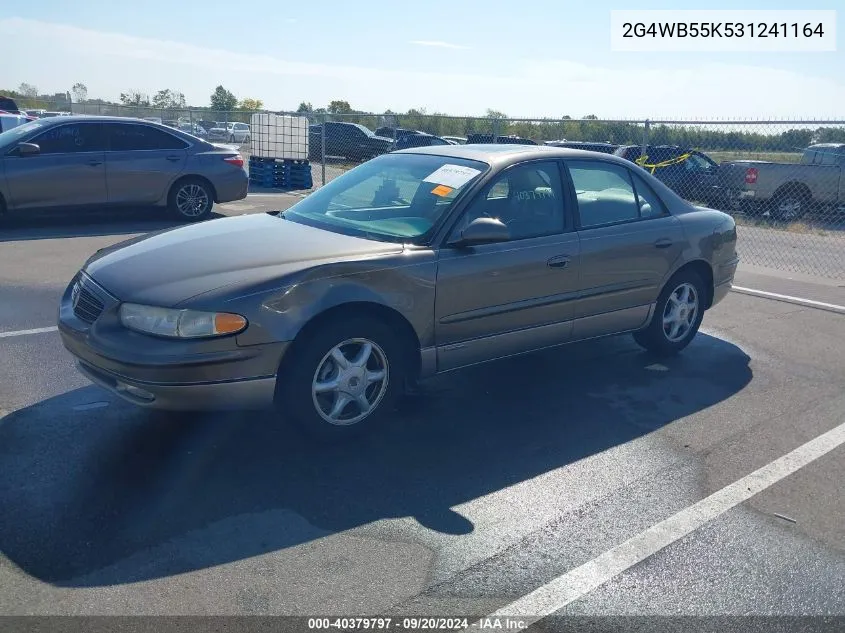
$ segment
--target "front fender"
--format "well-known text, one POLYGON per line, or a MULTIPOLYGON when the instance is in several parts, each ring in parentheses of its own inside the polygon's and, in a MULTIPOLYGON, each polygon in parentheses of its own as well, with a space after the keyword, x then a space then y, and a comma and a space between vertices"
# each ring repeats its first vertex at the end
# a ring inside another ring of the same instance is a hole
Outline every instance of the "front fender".
POLYGON ((237 338, 240 345, 250 345, 281 341, 292 341, 309 321, 326 311, 343 305, 357 303, 371 303, 394 310, 407 320, 416 333, 423 347, 432 345, 434 340, 434 314, 436 263, 434 256, 429 251, 416 257, 409 256, 410 263, 387 268, 379 268, 374 263, 366 269, 334 275, 325 270, 315 270, 284 288, 240 298, 227 303, 232 306, 234 311, 244 315, 250 320, 250 328, 237 338))

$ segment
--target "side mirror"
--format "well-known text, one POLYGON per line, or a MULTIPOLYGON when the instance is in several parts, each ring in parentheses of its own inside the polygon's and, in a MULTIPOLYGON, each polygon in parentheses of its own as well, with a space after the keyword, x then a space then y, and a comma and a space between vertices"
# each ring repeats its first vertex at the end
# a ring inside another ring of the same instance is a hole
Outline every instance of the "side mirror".
POLYGON ((21 157, 31 156, 40 154, 40 146, 36 144, 30 143, 18 143, 16 154, 21 157))
POLYGON ((464 247, 489 243, 495 243, 509 241, 511 237, 510 231, 506 225, 497 219, 486 217, 481 217, 472 221, 461 233, 460 237, 450 242, 450 246, 457 247, 464 247))

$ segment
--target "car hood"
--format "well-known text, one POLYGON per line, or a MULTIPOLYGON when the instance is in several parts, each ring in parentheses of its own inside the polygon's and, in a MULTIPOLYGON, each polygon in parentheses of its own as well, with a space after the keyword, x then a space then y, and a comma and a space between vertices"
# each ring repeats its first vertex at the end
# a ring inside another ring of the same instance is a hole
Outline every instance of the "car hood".
POLYGON ((303 225, 268 214, 254 214, 213 220, 140 236, 99 251, 85 264, 84 271, 114 296, 123 301, 173 307, 193 297, 234 284, 260 283, 320 264, 401 252, 402 244, 380 242, 339 234, 303 225))

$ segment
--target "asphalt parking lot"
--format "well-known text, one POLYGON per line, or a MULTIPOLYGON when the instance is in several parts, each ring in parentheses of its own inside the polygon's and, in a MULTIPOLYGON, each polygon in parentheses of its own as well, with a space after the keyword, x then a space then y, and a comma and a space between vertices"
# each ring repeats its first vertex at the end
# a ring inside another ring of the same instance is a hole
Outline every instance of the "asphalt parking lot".
MULTIPOLYGON (((533 614, 609 616, 845 615, 845 391, 845 312, 845 285, 744 266, 735 284, 754 293, 736 292, 707 314, 700 334, 681 357, 657 362, 626 337, 590 342, 482 366, 433 379, 404 401, 394 423, 384 433, 353 445, 330 447, 310 445, 271 414, 155 414, 135 408, 91 384, 76 372, 54 329, 57 300, 80 265, 98 248, 171 224, 140 212, 117 220, 104 217, 15 222, 0 234, 0 614, 315 615, 397 614, 478 615, 520 609, 533 614), (772 299, 765 293, 809 299, 817 304, 772 299)), ((299 198, 265 193, 215 208, 222 216, 286 208, 299 198)))

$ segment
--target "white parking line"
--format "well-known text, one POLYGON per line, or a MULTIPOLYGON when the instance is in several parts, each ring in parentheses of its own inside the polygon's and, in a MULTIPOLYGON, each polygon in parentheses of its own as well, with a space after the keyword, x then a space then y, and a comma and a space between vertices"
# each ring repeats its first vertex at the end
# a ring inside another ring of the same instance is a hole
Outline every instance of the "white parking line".
MULTIPOLYGON (((588 562, 558 577, 521 598, 507 605, 488 617, 492 619, 523 618, 534 621, 553 614, 661 550, 670 545, 762 491, 845 443, 845 422, 788 453, 646 530, 588 562)), ((481 628, 481 620, 469 628, 481 628)))
POLYGON ((731 290, 744 294, 769 298, 810 307, 814 307, 845 313, 845 306, 817 301, 809 299, 776 293, 755 289, 738 286, 733 286, 731 290))
POLYGON ((23 330, 0 332, 0 338, 14 337, 27 335, 43 333, 56 331, 58 330, 57 326, 50 326, 52 327, 47 327, 23 330))

